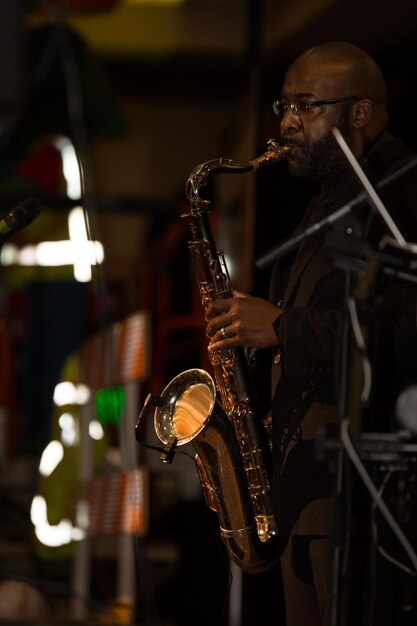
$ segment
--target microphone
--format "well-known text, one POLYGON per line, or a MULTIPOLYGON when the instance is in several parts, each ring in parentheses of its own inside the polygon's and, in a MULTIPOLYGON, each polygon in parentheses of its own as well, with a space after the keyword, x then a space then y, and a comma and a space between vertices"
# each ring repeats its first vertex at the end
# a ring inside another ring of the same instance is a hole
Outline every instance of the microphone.
POLYGON ((29 197, 14 206, 9 212, 6 217, 0 220, 0 245, 7 239, 23 228, 30 224, 40 213, 42 209, 41 203, 35 197, 29 197))

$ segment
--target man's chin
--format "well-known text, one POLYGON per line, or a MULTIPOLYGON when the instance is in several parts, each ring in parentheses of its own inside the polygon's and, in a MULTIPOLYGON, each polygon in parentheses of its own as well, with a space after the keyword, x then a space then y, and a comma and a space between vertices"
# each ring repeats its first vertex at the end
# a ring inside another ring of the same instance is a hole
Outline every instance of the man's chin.
POLYGON ((291 176, 295 179, 307 183, 314 183, 318 181, 319 177, 315 175, 311 168, 307 168, 305 162, 299 159, 292 159, 288 161, 288 171, 291 176))
POLYGON ((288 158, 288 170, 291 175, 292 176, 296 178, 302 178, 303 176, 303 172, 304 168, 303 168, 301 160, 293 156, 290 158, 288 158))

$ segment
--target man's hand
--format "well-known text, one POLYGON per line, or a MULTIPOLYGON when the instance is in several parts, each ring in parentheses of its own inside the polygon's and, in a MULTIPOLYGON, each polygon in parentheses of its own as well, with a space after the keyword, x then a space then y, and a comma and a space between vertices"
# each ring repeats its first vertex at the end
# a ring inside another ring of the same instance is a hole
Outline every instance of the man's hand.
POLYGON ((256 348, 268 348, 277 344, 277 338, 273 326, 274 320, 282 313, 282 309, 263 299, 239 292, 234 291, 234 298, 217 300, 212 302, 207 309, 205 316, 207 323, 206 333, 211 340, 209 350, 217 350, 242 346, 256 348))

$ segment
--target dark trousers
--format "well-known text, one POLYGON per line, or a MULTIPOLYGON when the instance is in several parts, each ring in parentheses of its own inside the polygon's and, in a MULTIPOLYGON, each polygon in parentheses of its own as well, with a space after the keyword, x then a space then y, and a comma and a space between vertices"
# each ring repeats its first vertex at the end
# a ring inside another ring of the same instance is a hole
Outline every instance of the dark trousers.
MULTIPOLYGON (((333 551, 333 544, 330 538, 322 536, 312 536, 296 535, 291 537, 281 559, 282 574, 284 589, 286 613, 286 626, 330 626, 332 622, 333 551)), ((361 583, 363 569, 360 565, 361 546, 355 543, 351 545, 348 573, 341 590, 338 626, 359 626, 363 623, 362 618, 362 587, 361 583)))

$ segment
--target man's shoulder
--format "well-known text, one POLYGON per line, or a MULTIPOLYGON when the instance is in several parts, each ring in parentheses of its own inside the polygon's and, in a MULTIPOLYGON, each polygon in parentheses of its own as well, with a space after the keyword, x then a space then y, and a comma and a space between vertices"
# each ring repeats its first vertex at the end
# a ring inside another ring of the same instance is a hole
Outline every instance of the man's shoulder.
POLYGON ((407 147, 401 139, 397 138, 385 131, 378 139, 369 151, 367 158, 367 169, 370 169, 375 178, 388 174, 396 170, 403 165, 416 161, 417 167, 417 155, 414 151, 407 147))
POLYGON ((413 242, 417 241, 417 153, 405 146, 404 142, 387 134, 377 148, 370 164, 372 171, 372 182, 376 183, 379 194, 385 206, 405 239, 413 242))

